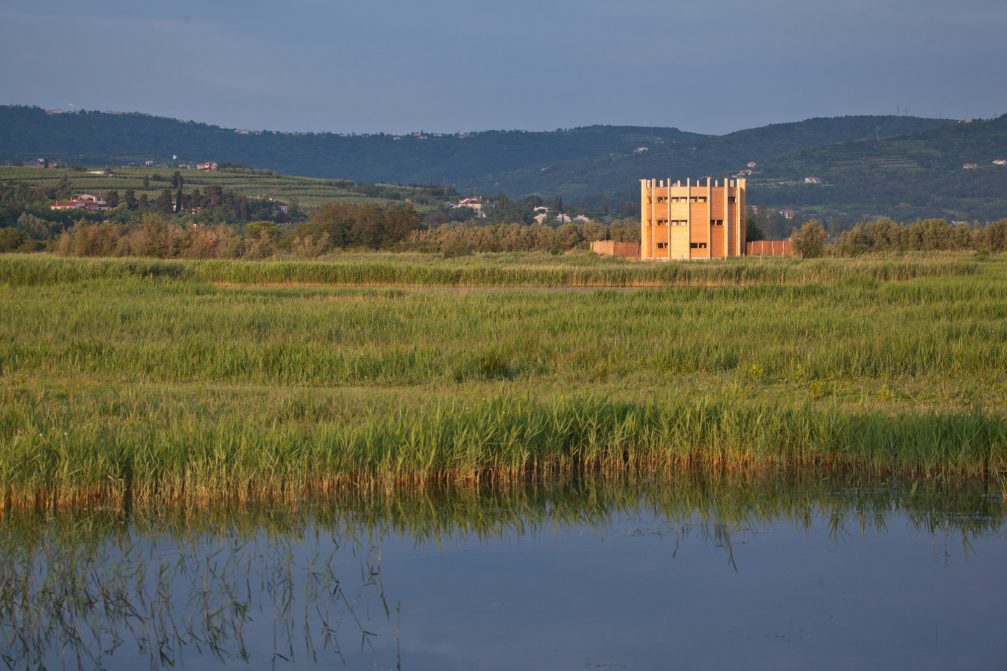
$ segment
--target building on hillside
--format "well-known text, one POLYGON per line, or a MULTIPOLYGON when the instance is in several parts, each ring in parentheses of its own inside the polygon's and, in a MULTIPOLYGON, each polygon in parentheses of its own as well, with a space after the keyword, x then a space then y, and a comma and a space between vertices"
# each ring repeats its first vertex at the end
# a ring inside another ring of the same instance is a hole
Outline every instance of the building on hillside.
POLYGON ((448 203, 452 208, 456 209, 465 207, 474 211, 477 218, 486 218, 486 205, 480 197, 470 197, 468 198, 464 198, 455 203, 448 203))
POLYGON ((218 164, 214 161, 210 161, 208 162, 198 163, 195 168, 200 171, 204 171, 213 172, 218 171, 218 164))
POLYGON ((992 161, 993 164, 999 166, 1007 166, 1007 159, 997 159, 992 161))
POLYGON ((746 225, 745 219, 746 179, 713 180, 706 178, 705 183, 687 180, 683 185, 680 181, 641 179, 641 259, 707 259, 745 255, 746 225))
POLYGON ((51 210, 72 210, 76 209, 97 210, 107 210, 108 206, 105 200, 98 196, 90 194, 81 194, 65 201, 55 201, 49 205, 51 210))

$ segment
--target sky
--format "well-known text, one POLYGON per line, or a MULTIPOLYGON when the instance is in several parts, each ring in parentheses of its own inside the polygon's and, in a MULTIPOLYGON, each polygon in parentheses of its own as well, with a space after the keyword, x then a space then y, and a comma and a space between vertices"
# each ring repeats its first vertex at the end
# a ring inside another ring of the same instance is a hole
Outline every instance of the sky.
POLYGON ((381 2, 334 0, 172 0, 0 0, 0 104, 27 104, 50 108, 139 112, 254 130, 361 132, 447 132, 498 129, 548 130, 596 124, 670 126, 694 132, 717 133, 819 116, 904 113, 955 118, 987 118, 1007 113, 1007 6, 1006 0, 638 0, 634 2, 607 0, 385 0, 381 2))

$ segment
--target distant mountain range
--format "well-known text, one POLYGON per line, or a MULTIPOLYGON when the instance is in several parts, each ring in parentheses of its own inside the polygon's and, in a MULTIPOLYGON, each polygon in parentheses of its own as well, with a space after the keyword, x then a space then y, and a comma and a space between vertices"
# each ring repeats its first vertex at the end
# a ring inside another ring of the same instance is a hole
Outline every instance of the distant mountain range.
POLYGON ((805 214, 846 219, 884 215, 902 218, 941 216, 957 219, 989 219, 1007 216, 1007 167, 993 162, 1007 157, 1007 116, 992 120, 968 122, 900 116, 848 116, 769 125, 719 136, 692 133, 673 128, 595 126, 546 132, 492 131, 458 134, 365 135, 309 134, 249 131, 143 115, 97 112, 51 113, 36 107, 0 106, 0 162, 31 161, 41 158, 80 165, 110 165, 156 163, 216 161, 271 169, 281 173, 372 182, 451 184, 464 192, 555 195, 589 204, 634 202, 640 177, 722 177, 750 169, 750 203, 798 210, 805 214))

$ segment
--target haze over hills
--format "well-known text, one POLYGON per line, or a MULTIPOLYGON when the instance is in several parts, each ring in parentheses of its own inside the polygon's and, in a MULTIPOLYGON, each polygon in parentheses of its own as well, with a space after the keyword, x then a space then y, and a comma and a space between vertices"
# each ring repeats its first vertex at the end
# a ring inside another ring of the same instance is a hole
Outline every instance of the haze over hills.
POLYGON ((212 160, 265 168, 282 173, 375 182, 450 184, 463 191, 521 196, 534 193, 590 203, 634 201, 639 177, 724 177, 757 163, 750 177, 751 204, 797 208, 803 213, 846 219, 883 215, 906 218, 936 216, 960 219, 990 219, 1007 215, 1007 168, 992 163, 1007 156, 1007 117, 970 123, 902 116, 848 116, 769 125, 719 136, 690 133, 674 128, 595 126, 546 132, 494 131, 461 134, 365 135, 309 134, 246 131, 137 114, 86 112, 53 114, 36 107, 0 106, 0 162, 32 161, 40 157, 80 165, 170 162, 173 154, 186 163, 212 160))

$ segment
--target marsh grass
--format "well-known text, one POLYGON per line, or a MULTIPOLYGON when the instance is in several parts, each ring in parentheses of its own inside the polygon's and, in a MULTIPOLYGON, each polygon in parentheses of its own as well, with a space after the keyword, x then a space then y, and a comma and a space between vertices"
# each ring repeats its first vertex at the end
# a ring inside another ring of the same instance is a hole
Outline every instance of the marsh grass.
POLYGON ((165 500, 177 503, 261 500, 285 501, 349 491, 511 484, 537 478, 593 474, 670 475, 695 471, 744 472, 796 472, 821 475, 854 472, 872 476, 897 475, 918 477, 997 478, 1007 472, 1007 428, 1001 419, 978 413, 893 416, 875 412, 855 413, 726 403, 708 399, 669 398, 645 402, 623 402, 571 395, 546 402, 519 397, 451 401, 412 409, 378 407, 359 401, 338 411, 343 417, 319 418, 295 402, 281 408, 245 408, 239 420, 142 399, 122 403, 113 417, 85 400, 58 409, 38 398, 7 398, 0 420, 0 432, 6 445, 0 469, 0 483, 11 507, 60 508, 98 501, 149 503, 165 500))
POLYGON ((560 257, 542 254, 488 254, 448 260, 421 254, 345 253, 323 261, 244 261, 230 260, 166 261, 150 259, 75 259, 33 255, 0 255, 0 284, 16 287, 94 279, 169 278, 240 284, 311 283, 342 285, 384 285, 474 287, 619 287, 648 286, 777 284, 831 282, 843 280, 886 281, 976 274, 979 262, 963 257, 936 257, 916 256, 845 259, 738 259, 704 263, 644 263, 598 257, 581 252, 560 257))
POLYGON ((679 473, 691 470, 845 472, 1000 480, 1004 475, 1007 389, 1007 267, 1001 259, 899 257, 694 264, 636 264, 603 259, 528 255, 447 261, 362 255, 321 263, 178 262, 0 256, 0 484, 9 506, 51 508, 108 502, 291 500, 324 492, 482 485, 580 473, 679 473), (636 289, 551 290, 561 287, 627 283, 644 277, 682 285, 636 289), (470 282, 487 286, 466 291, 440 290, 470 282))

